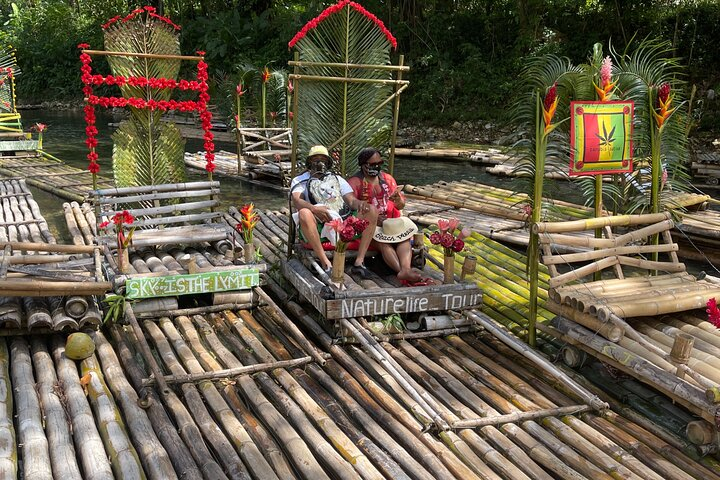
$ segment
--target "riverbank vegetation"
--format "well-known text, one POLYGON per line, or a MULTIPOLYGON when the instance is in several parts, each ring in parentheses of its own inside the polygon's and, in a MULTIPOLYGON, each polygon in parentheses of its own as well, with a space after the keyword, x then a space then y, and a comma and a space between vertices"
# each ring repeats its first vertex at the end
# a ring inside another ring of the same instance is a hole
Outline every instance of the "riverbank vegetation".
MULTIPOLYGON (((518 77, 528 57, 546 53, 567 56, 573 62, 582 63, 595 42, 610 43, 621 52, 627 44, 649 36, 670 41, 675 53, 688 67, 688 88, 697 87, 693 111, 700 130, 720 131, 720 109, 714 94, 720 87, 720 53, 715 40, 720 37, 720 4, 713 0, 691 0, 676 2, 653 0, 576 1, 568 0, 492 0, 483 2, 466 0, 363 0, 361 4, 378 16, 398 39, 398 53, 405 54, 405 63, 411 65, 411 87, 403 97, 401 117, 406 121, 444 125, 459 121, 498 121, 512 99, 518 77)), ((14 46, 23 75, 18 84, 19 103, 80 100, 81 94, 77 43, 87 42, 94 48, 102 48, 102 23, 141 4, 124 0, 0 0, 0 44, 14 46)), ((332 2, 312 0, 213 0, 203 1, 159 0, 151 3, 180 26, 183 52, 205 51, 212 78, 235 77, 251 68, 284 68, 291 56, 286 44, 299 29, 332 2)))

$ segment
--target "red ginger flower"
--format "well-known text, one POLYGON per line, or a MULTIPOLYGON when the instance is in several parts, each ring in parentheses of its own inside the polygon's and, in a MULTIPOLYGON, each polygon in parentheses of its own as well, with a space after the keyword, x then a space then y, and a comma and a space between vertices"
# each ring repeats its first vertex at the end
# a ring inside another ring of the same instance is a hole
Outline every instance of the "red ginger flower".
POLYGON ((658 127, 660 130, 675 109, 670 107, 672 102, 671 89, 670 85, 667 83, 663 83, 658 90, 657 97, 657 108, 652 111, 658 127))
POLYGON ((708 321, 713 324, 716 328, 720 328, 720 310, 717 305, 716 298, 710 298, 707 303, 707 307, 706 311, 708 315, 708 321))
POLYGON ((551 130, 552 120, 556 111, 557 106, 559 98, 557 95, 557 82, 555 82, 548 90, 543 101, 543 117, 545 125, 544 131, 546 134, 551 130))

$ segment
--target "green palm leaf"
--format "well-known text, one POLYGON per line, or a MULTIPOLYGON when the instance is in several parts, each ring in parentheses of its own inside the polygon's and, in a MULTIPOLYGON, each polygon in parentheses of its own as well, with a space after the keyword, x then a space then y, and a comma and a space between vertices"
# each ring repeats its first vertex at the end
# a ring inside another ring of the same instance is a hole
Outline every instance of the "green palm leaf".
MULTIPOLYGON (((320 144, 330 146, 355 126, 360 125, 346 140, 337 145, 340 155, 340 173, 344 175, 351 174, 357 170, 357 154, 365 147, 372 146, 381 150, 387 148, 391 135, 392 101, 368 118, 362 119, 392 94, 393 86, 368 83, 337 82, 327 81, 300 81, 298 85, 298 144, 300 156, 313 145, 320 144)), ((377 65, 388 65, 391 46, 386 36, 375 23, 349 4, 321 22, 296 44, 301 61, 331 63, 343 63, 377 65)), ((355 69, 313 66, 303 70, 303 74, 316 76, 392 80, 392 74, 389 70, 371 69, 355 69)))
MULTIPOLYGON (((114 136, 113 167, 116 187, 183 182, 186 177, 184 163, 184 141, 176 125, 161 122, 162 111, 129 107, 130 117, 123 121, 114 136)), ((180 55, 179 37, 173 28, 158 19, 142 14, 126 22, 116 22, 105 30, 105 48, 109 51, 163 55, 180 55)), ((179 75, 180 59, 153 58, 126 56, 109 56, 108 60, 114 76, 176 79, 179 75)), ((173 90, 133 86, 126 84, 119 88, 124 97, 137 97, 146 100, 170 100, 173 90)))

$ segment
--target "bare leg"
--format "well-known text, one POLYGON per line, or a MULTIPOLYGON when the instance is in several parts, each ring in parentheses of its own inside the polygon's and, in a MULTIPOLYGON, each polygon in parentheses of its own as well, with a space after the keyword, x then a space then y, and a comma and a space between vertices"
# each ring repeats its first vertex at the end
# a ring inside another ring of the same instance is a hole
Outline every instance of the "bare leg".
POLYGON ((375 226, 377 222, 378 213, 376 208, 374 206, 370 206, 370 210, 366 213, 358 215, 359 217, 368 221, 369 225, 362 234, 357 252, 357 256, 354 265, 360 265, 364 263, 364 259, 375 232, 375 226))
POLYGON ((399 260, 393 244, 383 243, 379 242, 375 242, 375 244, 381 252, 383 259, 386 265, 392 269, 396 273, 400 272, 401 268, 400 262, 399 260))
POLYGON ((412 248, 409 240, 407 240, 395 245, 396 255, 399 261, 400 269, 397 276, 401 280, 416 281, 422 278, 421 274, 411 268, 412 248))
POLYGON ((323 249, 319 234, 317 230, 317 221, 314 215, 309 209, 304 208, 298 211, 300 226, 303 236, 307 243, 311 246, 314 253, 319 260, 322 267, 326 268, 332 265, 323 249))

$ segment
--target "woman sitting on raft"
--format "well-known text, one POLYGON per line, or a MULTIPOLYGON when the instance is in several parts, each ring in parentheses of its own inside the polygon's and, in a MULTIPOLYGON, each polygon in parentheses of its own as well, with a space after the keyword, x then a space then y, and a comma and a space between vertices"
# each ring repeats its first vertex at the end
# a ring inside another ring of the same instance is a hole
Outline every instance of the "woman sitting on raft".
POLYGON ((405 198, 398 188, 396 181, 390 174, 382 171, 384 162, 378 150, 374 148, 365 148, 358 154, 358 163, 360 170, 347 180, 356 198, 367 203, 376 209, 378 215, 376 232, 373 238, 373 243, 376 249, 380 251, 385 262, 393 271, 397 272, 397 277, 404 285, 414 285, 424 282, 420 272, 411 268, 412 253, 411 240, 412 236, 418 229, 410 219, 403 217, 400 211, 405 205, 405 198))

